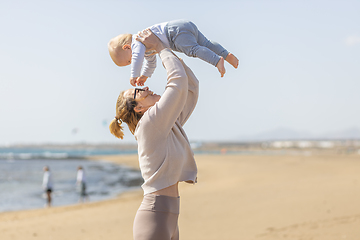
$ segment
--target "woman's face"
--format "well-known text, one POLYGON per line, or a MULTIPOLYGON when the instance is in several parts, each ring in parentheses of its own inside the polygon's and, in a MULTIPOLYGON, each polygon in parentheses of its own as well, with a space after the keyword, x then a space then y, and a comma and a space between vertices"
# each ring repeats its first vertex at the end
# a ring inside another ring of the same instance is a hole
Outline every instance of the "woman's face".
POLYGON ((143 89, 139 91, 134 90, 136 89, 129 89, 124 93, 124 97, 134 98, 134 94, 136 102, 137 100, 138 106, 136 106, 144 109, 143 112, 144 112, 150 107, 160 100, 161 96, 153 93, 154 92, 150 91, 148 87, 144 87, 139 89, 143 89), (135 96, 135 91, 136 91, 136 95, 135 96))

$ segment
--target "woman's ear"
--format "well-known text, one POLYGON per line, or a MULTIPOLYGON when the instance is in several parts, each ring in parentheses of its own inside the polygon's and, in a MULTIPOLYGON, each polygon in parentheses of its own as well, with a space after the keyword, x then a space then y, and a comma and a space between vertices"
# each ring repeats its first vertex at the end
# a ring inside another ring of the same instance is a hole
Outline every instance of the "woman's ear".
POLYGON ((134 111, 137 113, 141 113, 142 108, 143 109, 141 105, 140 107, 139 103, 135 108, 134 106, 134 111))
POLYGON ((149 107, 143 106, 138 103, 138 104, 135 108, 134 106, 134 110, 136 113, 140 113, 141 114, 147 111, 149 107))

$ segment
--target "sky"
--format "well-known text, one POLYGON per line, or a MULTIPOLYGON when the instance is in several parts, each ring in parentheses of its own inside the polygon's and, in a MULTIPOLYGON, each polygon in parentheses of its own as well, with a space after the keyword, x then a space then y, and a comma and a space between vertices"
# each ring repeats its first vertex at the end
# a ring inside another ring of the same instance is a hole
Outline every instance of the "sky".
MULTIPOLYGON (((244 137, 279 128, 310 132, 314 134, 351 128, 360 128, 360 1, 303 0, 293 1, 288 0, 204 1, 143 1, 43 0, 18 0, 0 2, 0 145, 19 144, 64 143, 135 143, 134 136, 126 129, 124 141, 117 139, 109 133, 108 125, 115 115, 115 104, 120 91, 129 89, 130 66, 119 68, 112 62, 107 49, 107 44, 110 39, 122 33, 135 33, 154 24, 177 19, 192 20, 206 37, 219 43, 239 58, 240 66, 236 70, 227 63, 225 76, 221 78, 216 68, 198 59, 177 53, 193 71, 200 82, 200 93, 197 107, 184 128, 191 141, 235 141, 244 137)), ((156 93, 162 94, 166 83, 166 72, 159 63, 153 76, 147 80, 146 85, 156 93)))

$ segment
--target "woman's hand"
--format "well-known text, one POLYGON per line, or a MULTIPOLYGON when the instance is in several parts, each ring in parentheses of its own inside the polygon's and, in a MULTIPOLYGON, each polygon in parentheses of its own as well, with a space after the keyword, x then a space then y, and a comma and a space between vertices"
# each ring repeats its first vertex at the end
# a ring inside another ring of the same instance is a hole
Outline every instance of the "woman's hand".
POLYGON ((150 29, 146 29, 137 34, 135 39, 138 41, 142 42, 145 46, 147 51, 156 50, 158 53, 165 48, 163 44, 159 38, 153 33, 152 33, 150 29))

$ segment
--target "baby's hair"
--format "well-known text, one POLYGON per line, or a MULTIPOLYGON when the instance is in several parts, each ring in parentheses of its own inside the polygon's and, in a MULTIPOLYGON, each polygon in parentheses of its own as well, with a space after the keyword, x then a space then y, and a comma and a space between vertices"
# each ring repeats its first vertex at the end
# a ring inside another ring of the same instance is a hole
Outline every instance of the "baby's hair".
POLYGON ((108 46, 109 53, 114 63, 116 63, 117 56, 120 54, 121 54, 122 47, 127 44, 131 44, 132 40, 132 34, 121 34, 113 38, 109 41, 108 46))
POLYGON ((116 105, 116 115, 114 119, 110 122, 109 128, 110 132, 116 137, 122 139, 124 135, 123 131, 122 122, 126 122, 128 126, 131 133, 134 134, 137 125, 143 114, 137 113, 134 111, 134 107, 138 106, 137 105, 137 103, 133 98, 129 97, 124 97, 124 92, 126 91, 122 91, 119 95, 116 105))
POLYGON ((132 34, 121 34, 111 39, 108 44, 108 48, 110 53, 110 55, 112 51, 116 51, 115 52, 122 48, 123 46, 127 44, 131 44, 132 40, 132 34))

